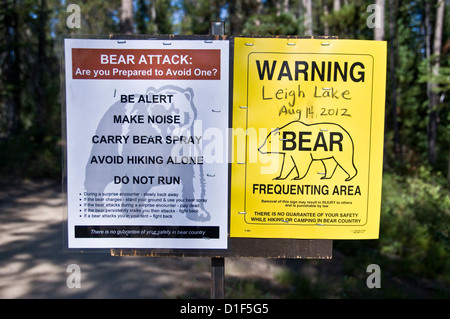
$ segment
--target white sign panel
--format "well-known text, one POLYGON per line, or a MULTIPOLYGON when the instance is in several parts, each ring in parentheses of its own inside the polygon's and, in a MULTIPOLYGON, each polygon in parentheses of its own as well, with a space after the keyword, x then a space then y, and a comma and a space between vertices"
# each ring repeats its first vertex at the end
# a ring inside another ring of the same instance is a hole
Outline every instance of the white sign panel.
POLYGON ((68 248, 227 249, 228 174, 227 149, 229 66, 229 42, 196 40, 125 40, 65 39, 67 178, 67 202, 68 248))

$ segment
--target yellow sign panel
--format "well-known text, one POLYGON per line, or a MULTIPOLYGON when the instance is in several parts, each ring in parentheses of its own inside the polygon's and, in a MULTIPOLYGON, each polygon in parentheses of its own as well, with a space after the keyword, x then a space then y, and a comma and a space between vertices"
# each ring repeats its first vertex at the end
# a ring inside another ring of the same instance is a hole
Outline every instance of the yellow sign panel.
POLYGON ((386 62, 386 43, 377 41, 261 38, 235 38, 233 101, 233 141, 230 233, 232 237, 332 239, 361 239, 378 238, 381 190, 386 62))

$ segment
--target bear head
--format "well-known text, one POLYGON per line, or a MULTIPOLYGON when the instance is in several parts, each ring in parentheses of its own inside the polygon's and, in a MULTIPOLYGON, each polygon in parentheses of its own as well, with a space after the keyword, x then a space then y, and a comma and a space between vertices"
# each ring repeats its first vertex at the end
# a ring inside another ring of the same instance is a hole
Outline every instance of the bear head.
POLYGON ((262 154, 266 154, 279 153, 278 143, 280 139, 280 130, 278 127, 269 133, 262 145, 258 148, 258 151, 262 154))

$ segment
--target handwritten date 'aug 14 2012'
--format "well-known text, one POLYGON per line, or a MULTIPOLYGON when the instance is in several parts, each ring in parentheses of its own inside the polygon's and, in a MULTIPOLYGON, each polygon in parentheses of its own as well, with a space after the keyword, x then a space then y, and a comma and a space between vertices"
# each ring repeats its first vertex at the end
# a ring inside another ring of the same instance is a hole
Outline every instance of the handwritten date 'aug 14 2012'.
MULTIPOLYGON (((283 104, 279 109, 279 116, 284 115, 297 114, 301 115, 301 110, 299 107, 295 108, 298 99, 305 98, 307 95, 299 84, 296 89, 281 89, 281 88, 270 91, 264 86, 262 87, 261 96, 263 100, 273 100, 282 102, 283 104)), ((345 90, 341 91, 333 87, 324 87, 320 88, 314 85, 314 91, 311 96, 315 99, 341 100, 351 100, 351 94, 349 90, 345 90)), ((344 107, 339 108, 335 107, 322 107, 317 114, 321 116, 351 116, 348 109, 344 107)), ((309 105, 306 109, 306 117, 312 117, 314 114, 314 107, 309 105)))

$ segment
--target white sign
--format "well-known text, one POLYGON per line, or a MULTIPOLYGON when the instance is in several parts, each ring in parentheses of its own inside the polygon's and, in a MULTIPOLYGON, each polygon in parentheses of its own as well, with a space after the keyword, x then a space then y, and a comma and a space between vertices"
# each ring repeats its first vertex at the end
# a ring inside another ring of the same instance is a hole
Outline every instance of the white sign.
POLYGON ((229 41, 179 40, 125 40, 65 39, 66 132, 67 152, 67 204, 68 248, 147 248, 190 249, 227 249, 228 193, 226 186, 228 177, 227 149, 229 66, 229 41))

